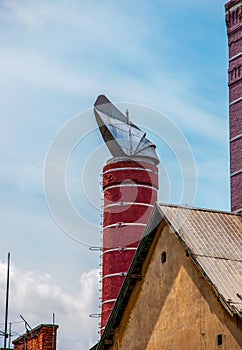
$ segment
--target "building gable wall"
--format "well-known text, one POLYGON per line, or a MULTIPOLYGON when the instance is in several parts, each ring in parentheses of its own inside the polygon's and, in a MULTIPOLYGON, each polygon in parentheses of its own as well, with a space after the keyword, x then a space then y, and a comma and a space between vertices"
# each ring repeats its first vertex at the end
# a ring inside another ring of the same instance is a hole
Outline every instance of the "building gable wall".
POLYGON ((162 233, 156 235, 143 266, 142 275, 142 281, 137 282, 120 323, 114 334, 114 343, 109 349, 114 350, 153 350, 168 349, 172 350, 179 349, 201 349, 205 350, 222 349, 240 350, 242 345, 242 336, 241 325, 236 318, 232 318, 217 299, 213 291, 190 257, 186 256, 185 250, 175 233, 166 226, 158 228, 162 233), (161 253, 166 251, 166 262, 161 263, 161 253), (222 345, 218 345, 218 336, 222 334, 222 345))

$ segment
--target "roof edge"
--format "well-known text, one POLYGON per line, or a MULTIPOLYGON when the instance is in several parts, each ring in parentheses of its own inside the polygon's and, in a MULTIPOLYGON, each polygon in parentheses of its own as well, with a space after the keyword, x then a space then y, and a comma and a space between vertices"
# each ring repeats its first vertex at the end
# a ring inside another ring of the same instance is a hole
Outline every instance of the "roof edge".
POLYGON ((188 205, 182 205, 172 204, 162 203, 158 203, 159 206, 162 206, 175 208, 179 208, 191 210, 202 211, 218 213, 230 215, 237 216, 241 217, 237 213, 229 211, 216 209, 200 207, 196 207, 188 205))
POLYGON ((159 210, 159 204, 156 202, 153 210, 151 214, 147 225, 145 229, 141 240, 134 256, 133 260, 131 264, 124 282, 122 286, 115 304, 107 323, 102 336, 98 344, 94 346, 94 349, 92 348, 89 350, 103 350, 106 346, 106 342, 112 338, 112 332, 119 324, 121 320, 124 310, 123 306, 126 306, 137 280, 131 277, 135 272, 136 274, 139 267, 136 265, 142 265, 145 258, 147 254, 155 236, 157 228, 161 223, 163 219, 159 210), (144 254, 140 260, 142 253, 144 254))

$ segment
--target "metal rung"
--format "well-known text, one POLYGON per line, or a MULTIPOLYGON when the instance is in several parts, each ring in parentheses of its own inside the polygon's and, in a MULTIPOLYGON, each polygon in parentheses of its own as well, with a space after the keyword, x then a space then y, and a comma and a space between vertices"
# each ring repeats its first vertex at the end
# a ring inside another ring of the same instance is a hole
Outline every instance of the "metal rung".
POLYGON ((98 251, 102 250, 102 247, 92 246, 88 248, 90 249, 88 250, 93 251, 98 251))
POLYGON ((102 315, 101 314, 97 314, 93 313, 95 314, 89 314, 89 317, 92 318, 98 318, 102 315))

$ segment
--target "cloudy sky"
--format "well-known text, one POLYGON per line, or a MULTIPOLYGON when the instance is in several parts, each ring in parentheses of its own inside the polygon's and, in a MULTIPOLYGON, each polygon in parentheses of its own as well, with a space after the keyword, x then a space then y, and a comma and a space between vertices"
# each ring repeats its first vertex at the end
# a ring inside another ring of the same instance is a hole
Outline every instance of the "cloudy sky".
POLYGON ((86 349, 98 339, 97 320, 89 318, 89 314, 98 312, 99 253, 89 251, 89 245, 99 245, 101 196, 100 191, 100 174, 105 161, 110 157, 97 131, 91 107, 99 94, 104 93, 114 102, 121 102, 120 109, 124 112, 128 106, 131 119, 147 131, 149 138, 155 142, 161 160, 159 201, 178 203, 218 209, 229 210, 228 149, 227 41, 224 20, 224 0, 121 1, 45 0, 41 1, 13 0, 1 0, 0 5, 0 34, 1 170, 0 177, 1 199, 0 290, 0 329, 3 329, 5 281, 7 252, 11 251, 11 278, 10 317, 15 335, 24 332, 24 325, 18 315, 23 314, 32 327, 44 322, 51 323, 53 312, 59 325, 58 349, 86 349), (57 183, 56 170, 59 164, 50 164, 48 156, 55 147, 65 166, 65 183, 69 198, 77 217, 77 222, 62 201, 57 183), (43 180, 44 173, 53 186, 46 188, 46 201, 43 180))

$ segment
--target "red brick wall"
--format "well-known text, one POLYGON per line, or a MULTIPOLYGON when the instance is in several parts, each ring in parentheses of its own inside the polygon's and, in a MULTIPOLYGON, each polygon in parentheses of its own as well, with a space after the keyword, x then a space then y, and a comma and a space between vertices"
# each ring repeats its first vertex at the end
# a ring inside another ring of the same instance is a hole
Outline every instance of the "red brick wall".
POLYGON ((129 161, 118 161, 107 164, 104 168, 103 173, 104 207, 103 234, 102 283, 102 304, 101 333, 107 322, 122 284, 125 278, 125 274, 128 270, 145 227, 147 223, 154 204, 157 199, 158 177, 158 168, 151 164, 143 162, 129 161))
POLYGON ((58 325, 40 325, 22 336, 13 341, 14 346, 14 350, 56 350, 56 341, 58 325))
POLYGON ((242 136, 241 138, 242 132, 242 7, 241 0, 231 0, 225 5, 226 13, 226 21, 228 37, 229 53, 229 60, 228 79, 229 91, 230 113, 230 162, 231 184, 231 210, 237 212, 242 216, 242 136))

